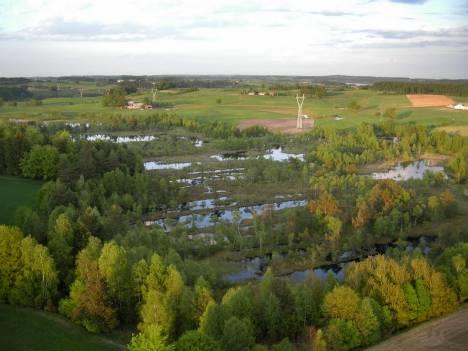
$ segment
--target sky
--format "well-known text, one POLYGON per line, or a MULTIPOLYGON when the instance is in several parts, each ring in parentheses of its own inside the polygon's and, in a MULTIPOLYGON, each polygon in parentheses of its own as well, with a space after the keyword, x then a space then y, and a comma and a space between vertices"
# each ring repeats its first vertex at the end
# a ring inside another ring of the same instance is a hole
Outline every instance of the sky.
POLYGON ((0 0, 0 76, 114 75, 127 74, 143 75, 176 74, 316 75, 338 74, 421 78, 468 78, 468 0, 209 0, 14 0, 0 0))

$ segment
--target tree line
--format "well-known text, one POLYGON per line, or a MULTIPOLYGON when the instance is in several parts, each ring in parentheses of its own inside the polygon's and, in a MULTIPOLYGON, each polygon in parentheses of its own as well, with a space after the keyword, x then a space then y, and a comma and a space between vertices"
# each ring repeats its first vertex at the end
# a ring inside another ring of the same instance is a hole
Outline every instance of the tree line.
POLYGON ((389 93, 406 94, 443 94, 453 96, 468 97, 468 83, 464 82, 456 83, 434 82, 410 82, 388 81, 380 81, 372 84, 371 89, 377 90, 389 93))

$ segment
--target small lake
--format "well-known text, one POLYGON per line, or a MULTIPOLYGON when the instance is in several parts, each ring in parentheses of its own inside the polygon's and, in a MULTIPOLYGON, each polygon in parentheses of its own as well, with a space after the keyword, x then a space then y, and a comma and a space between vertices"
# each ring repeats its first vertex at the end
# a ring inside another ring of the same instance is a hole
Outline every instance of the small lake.
POLYGON ((392 179, 398 181, 405 181, 411 179, 423 179, 424 175, 429 172, 435 173, 442 172, 446 178, 446 175, 442 166, 431 166, 424 160, 420 160, 407 164, 399 163, 396 167, 384 172, 375 172, 371 174, 372 178, 377 180, 386 179, 392 179))

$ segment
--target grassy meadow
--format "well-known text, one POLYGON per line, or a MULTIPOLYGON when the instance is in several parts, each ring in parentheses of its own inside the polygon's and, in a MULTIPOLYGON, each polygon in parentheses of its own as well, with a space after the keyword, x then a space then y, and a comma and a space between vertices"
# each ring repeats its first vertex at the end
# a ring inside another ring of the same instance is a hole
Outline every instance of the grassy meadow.
MULTIPOLYGON (((405 95, 383 94, 372 90, 358 89, 347 89, 345 90, 332 90, 323 98, 306 98, 303 109, 305 113, 314 118, 317 126, 343 129, 357 126, 363 122, 377 123, 382 120, 381 113, 388 108, 396 108, 395 120, 400 123, 406 123, 410 122, 424 125, 464 127, 468 125, 468 112, 455 110, 439 107, 413 108, 405 95), (360 109, 354 110, 347 106, 353 101, 360 105, 360 109), (344 119, 336 121, 336 115, 344 119)), ((158 108, 153 111, 165 112, 174 112, 182 116, 194 118, 202 122, 223 121, 236 125, 242 120, 255 119, 280 119, 295 118, 297 111, 295 96, 255 96, 241 95, 240 89, 201 89, 193 92, 185 92, 176 90, 160 91, 155 99, 159 102, 172 104, 173 108, 158 108)), ((44 99, 42 105, 34 106, 29 103, 21 102, 16 106, 3 105, 0 109, 0 120, 15 119, 85 121, 91 113, 114 113, 138 115, 152 113, 148 111, 132 111, 102 106, 100 97, 87 97, 81 98, 77 97, 60 97, 44 99)), ((146 96, 150 96, 150 90, 142 94, 142 92, 126 97, 140 101, 146 96)), ((451 97, 456 101, 468 101, 467 98, 451 97)))
POLYGON ((4 176, 0 176, 0 224, 14 224, 15 218, 15 212, 18 207, 23 206, 31 206, 35 199, 37 192, 42 184, 42 182, 16 177, 4 176))
POLYGON ((38 310, 7 305, 0 305, 0 350, 17 351, 62 351, 66 350, 81 351, 112 351, 125 350, 125 346, 111 339, 87 333, 84 329, 57 314, 50 313, 38 310))

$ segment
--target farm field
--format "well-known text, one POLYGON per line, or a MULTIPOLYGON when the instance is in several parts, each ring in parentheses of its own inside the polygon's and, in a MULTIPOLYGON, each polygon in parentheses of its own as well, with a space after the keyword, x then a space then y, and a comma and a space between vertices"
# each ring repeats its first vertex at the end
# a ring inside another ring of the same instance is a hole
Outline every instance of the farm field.
POLYGON ((407 96, 411 103, 415 107, 432 107, 447 106, 454 103, 452 99, 444 95, 419 94, 412 94, 407 96))
POLYGON ((96 335, 89 334, 80 327, 59 315, 42 311, 6 305, 0 305, 0 349, 11 351, 61 351, 65 350, 82 351, 116 351, 126 349, 123 345, 113 340, 96 335))
MULTIPOLYGON (((193 118, 203 122, 223 121, 237 126, 241 121, 258 120, 282 120, 291 118, 295 123, 297 108, 294 96, 254 96, 242 95, 240 89, 200 89, 200 90, 186 93, 174 90, 162 91, 157 94, 156 101, 165 104, 171 104, 171 108, 156 108, 152 111, 127 110, 102 106, 100 97, 61 97, 44 99, 42 105, 36 106, 21 102, 16 106, 0 106, 0 120, 16 119, 41 120, 86 121, 91 116, 98 118, 101 113, 111 113, 137 116, 157 112, 175 113, 181 116, 193 118)), ((468 125, 468 112, 448 109, 444 107, 413 107, 405 95, 383 94, 372 90, 356 89, 331 91, 323 98, 306 98, 303 109, 304 113, 314 118, 316 126, 343 129, 352 128, 364 122, 375 123, 384 121, 382 115, 388 107, 396 109, 394 119, 399 123, 416 123, 422 125, 449 126, 454 125, 468 125), (349 104, 354 101, 359 105, 359 109, 350 109, 349 104)), ((140 101, 151 94, 149 90, 146 94, 137 93, 126 98, 140 101)), ((466 101, 466 98, 450 97, 455 101, 466 101)))
POLYGON ((409 331, 402 333, 387 340, 375 346, 368 349, 368 351, 415 350, 451 350, 455 351, 460 350, 465 350, 468 343, 468 308, 466 307, 457 312, 448 316, 432 321, 423 324, 409 331))
POLYGON ((14 224, 16 209, 21 206, 32 206, 37 192, 42 184, 41 182, 17 177, 5 176, 0 176, 0 223, 7 224, 14 224))

